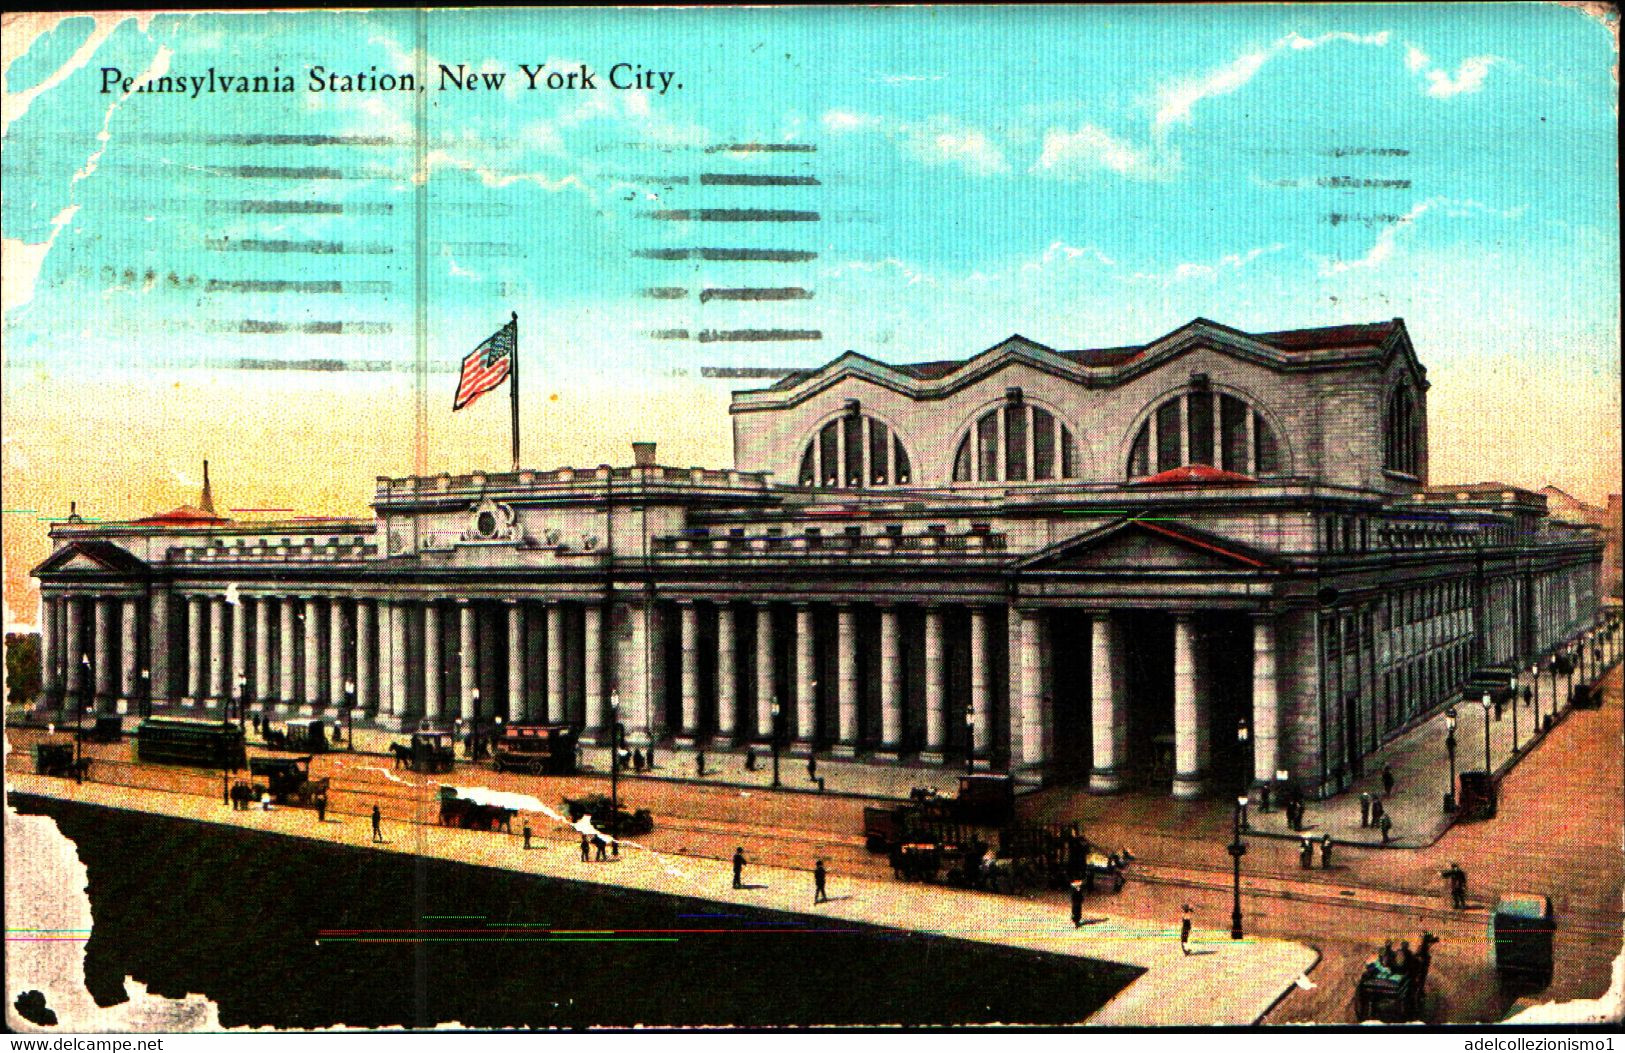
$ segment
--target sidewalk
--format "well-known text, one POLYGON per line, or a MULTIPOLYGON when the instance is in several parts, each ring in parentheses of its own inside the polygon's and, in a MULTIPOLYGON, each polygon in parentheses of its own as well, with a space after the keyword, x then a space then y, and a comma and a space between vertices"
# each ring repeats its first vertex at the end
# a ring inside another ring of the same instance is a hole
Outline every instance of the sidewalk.
POLYGON ((1086 1022, 1113 1026, 1246 1025, 1255 1023, 1318 961, 1318 952, 1300 943, 1270 937, 1231 941, 1226 932, 1196 929, 1190 955, 1182 954, 1175 926, 1100 914, 1091 902, 1090 917, 1100 921, 1074 929, 1060 903, 886 881, 879 882, 835 877, 828 905, 810 907, 810 875, 800 870, 752 865, 746 890, 733 890, 728 860, 659 854, 625 840, 621 861, 613 864, 581 864, 572 844, 523 853, 511 836, 442 827, 385 823, 386 844, 373 846, 367 818, 345 814, 318 825, 306 809, 236 812, 204 798, 13 774, 10 790, 258 830, 271 833, 534 873, 550 877, 811 915, 1057 954, 1074 955, 1140 966, 1148 970, 1086 1022))
MULTIPOLYGON (((1381 798, 1383 764, 1391 766, 1395 779, 1394 791, 1381 802, 1392 823, 1390 848, 1419 848, 1433 844, 1453 823, 1456 816, 1443 812, 1443 795, 1451 788, 1447 715, 1443 711, 1386 745, 1365 764, 1366 775, 1352 784, 1349 790, 1325 800, 1305 802, 1302 834, 1289 831, 1284 811, 1274 804, 1268 814, 1249 808, 1250 831, 1253 835, 1296 839, 1306 835, 1316 840, 1329 833, 1336 843, 1381 847, 1380 828, 1361 825, 1360 794, 1381 798)), ((1522 702, 1522 690, 1532 683, 1526 669, 1520 672, 1517 702, 1505 704, 1499 721, 1492 706, 1487 715, 1480 701, 1456 701, 1456 772, 1485 770, 1485 728, 1488 724, 1489 769, 1503 774, 1527 758, 1539 764, 1546 733, 1535 728, 1553 713, 1552 677, 1542 672, 1529 704, 1522 702), (1514 729, 1517 734, 1517 748, 1514 752, 1514 729)), ((1568 716, 1571 684, 1579 681, 1578 676, 1557 678, 1558 700, 1556 722, 1568 716)))

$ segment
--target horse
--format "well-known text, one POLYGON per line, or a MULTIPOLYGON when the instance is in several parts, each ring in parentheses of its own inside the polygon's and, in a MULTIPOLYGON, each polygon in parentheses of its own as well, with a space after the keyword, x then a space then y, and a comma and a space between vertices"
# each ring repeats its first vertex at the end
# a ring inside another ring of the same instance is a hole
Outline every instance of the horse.
POLYGON ((405 767, 411 767, 413 758, 413 752, 411 747, 400 743, 391 743, 388 748, 394 759, 396 770, 405 767))

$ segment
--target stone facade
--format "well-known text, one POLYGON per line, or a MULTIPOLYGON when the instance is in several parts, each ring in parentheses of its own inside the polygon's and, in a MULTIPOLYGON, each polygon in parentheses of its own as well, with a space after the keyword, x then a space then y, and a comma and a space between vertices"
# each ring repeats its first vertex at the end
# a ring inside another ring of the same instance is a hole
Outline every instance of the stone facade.
POLYGON ((663 467, 642 443, 632 466, 377 480, 371 519, 234 523, 208 505, 128 523, 57 523, 54 553, 41 567, 46 706, 315 715, 340 711, 390 727, 494 721, 571 722, 595 739, 617 720, 633 741, 719 749, 769 741, 882 763, 974 764, 1034 780, 1085 778, 1101 793, 1150 782, 1183 797, 1285 777, 1312 795, 1345 787, 1381 743, 1447 703, 1481 665, 1530 661, 1593 625, 1600 546, 1595 529, 1549 521, 1543 496, 1500 484, 1431 488, 1426 475, 1426 377, 1401 322, 1250 335, 1200 320, 1144 347, 1062 352, 1014 337, 970 359, 894 367, 853 354, 733 399, 736 469, 663 467))

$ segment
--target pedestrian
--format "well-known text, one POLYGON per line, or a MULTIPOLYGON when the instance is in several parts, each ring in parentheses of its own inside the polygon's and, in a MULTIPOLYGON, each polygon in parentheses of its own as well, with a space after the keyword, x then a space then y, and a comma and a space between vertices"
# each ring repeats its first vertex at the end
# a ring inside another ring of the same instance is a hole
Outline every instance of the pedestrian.
POLYGON ((1382 774, 1383 795, 1386 797, 1391 796, 1395 785, 1395 777, 1390 764, 1384 763, 1382 774))
POLYGON ((1367 828, 1371 825, 1372 805, 1372 798, 1369 793, 1363 792, 1359 796, 1361 815, 1361 828, 1367 828))
POLYGON ((1076 880, 1071 883, 1070 901, 1071 909, 1071 918, 1075 928, 1081 927, 1084 898, 1083 880, 1076 880))
POLYGON ((601 834, 595 836, 594 840, 595 848, 595 861, 606 861, 606 851, 607 843, 603 835, 601 834))
POLYGON ((1390 842, 1391 838, 1392 819, 1385 813, 1381 816, 1379 824, 1382 844, 1386 845, 1390 842))
POLYGON ((1385 817, 1385 810, 1380 797, 1372 800, 1370 820, 1373 827, 1379 827, 1382 819, 1385 817))
POLYGON ((591 842, 588 835, 582 834, 580 840, 580 851, 581 861, 586 862, 590 861, 591 842))
POLYGON ((1312 869, 1314 850, 1313 841, 1307 836, 1302 836, 1300 846, 1300 867, 1305 870, 1312 869))
POLYGON ((1466 909, 1467 876, 1458 863, 1452 862, 1451 867, 1440 874, 1449 881, 1453 908, 1457 910, 1466 909))
POLYGON ((376 803, 372 809, 371 818, 373 837, 374 842, 383 842, 381 830, 381 810, 376 803))
POLYGON ((648 769, 652 771, 656 768, 655 751, 652 743, 646 751, 646 765, 648 769))
POLYGON ((809 753, 807 765, 808 778, 811 783, 817 780, 817 763, 815 754, 809 753))
POLYGON ((619 857, 619 839, 612 836, 607 840, 609 840, 610 855, 613 860, 618 861, 619 857))
POLYGON ((1379 962, 1386 970, 1393 971, 1397 970, 1397 959, 1392 939, 1388 939, 1377 957, 1379 962))
POLYGON ((753 772, 757 770, 757 759, 753 747, 747 747, 747 752, 744 763, 746 772, 753 772))
POLYGON ((1301 832, 1302 828, 1303 808, 1302 802, 1294 798, 1289 800, 1287 804, 1289 827, 1294 832, 1301 832))
POLYGON ((698 777, 704 777, 706 773, 705 758, 704 750, 696 752, 696 772, 698 777))
POLYGON ((1402 940, 1399 948, 1394 957, 1396 970, 1402 974, 1408 974, 1413 966, 1414 956, 1407 940, 1402 940))
POLYGON ((1330 869, 1333 843, 1331 836, 1328 832, 1322 836, 1320 847, 1322 869, 1330 869))
POLYGON ((256 734, 259 734, 261 729, 260 716, 257 712, 252 715, 252 725, 256 734))
POLYGON ((644 757, 641 749, 635 749, 632 754, 632 764, 635 773, 640 774, 644 771, 644 757))
POLYGON ((523 847, 527 852, 531 847, 532 829, 527 819, 523 822, 522 829, 523 847))
POLYGON ((1189 904, 1184 904, 1181 922, 1180 939, 1182 953, 1187 956, 1191 953, 1188 946, 1192 928, 1191 908, 1189 904))
POLYGON ((319 822, 325 822, 325 815, 327 804, 327 800, 325 795, 319 795, 314 799, 314 803, 319 822))
POLYGON ((827 873, 824 861, 820 859, 816 862, 814 870, 814 904, 827 902, 828 898, 826 889, 827 879, 827 873))
POLYGON ((738 845, 732 859, 733 875, 733 889, 743 889, 743 872, 747 862, 742 847, 738 845))

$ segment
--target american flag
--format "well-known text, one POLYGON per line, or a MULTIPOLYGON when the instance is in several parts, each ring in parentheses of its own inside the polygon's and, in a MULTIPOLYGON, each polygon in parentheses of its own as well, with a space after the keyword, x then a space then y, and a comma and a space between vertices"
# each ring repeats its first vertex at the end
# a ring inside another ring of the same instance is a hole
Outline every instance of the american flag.
POLYGON ((501 385, 509 376, 513 353, 517 339, 517 320, 502 327, 464 358, 453 408, 456 411, 470 404, 481 395, 501 385))

